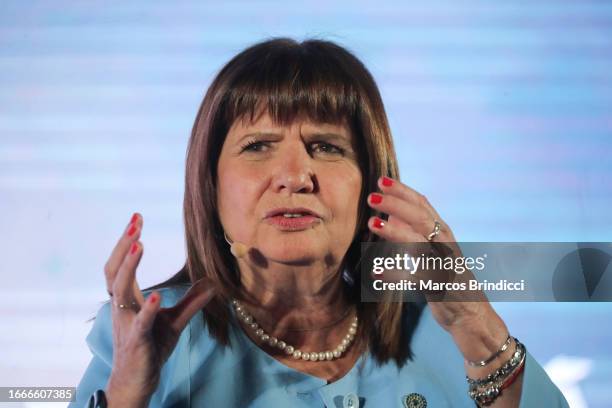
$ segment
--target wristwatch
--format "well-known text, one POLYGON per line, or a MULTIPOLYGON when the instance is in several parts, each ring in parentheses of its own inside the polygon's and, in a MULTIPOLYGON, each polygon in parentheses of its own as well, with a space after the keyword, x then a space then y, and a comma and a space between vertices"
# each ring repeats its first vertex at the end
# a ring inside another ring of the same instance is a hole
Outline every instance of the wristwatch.
POLYGON ((88 403, 87 407, 90 408, 107 408, 107 402, 104 391, 100 389, 97 389, 91 396, 88 403))

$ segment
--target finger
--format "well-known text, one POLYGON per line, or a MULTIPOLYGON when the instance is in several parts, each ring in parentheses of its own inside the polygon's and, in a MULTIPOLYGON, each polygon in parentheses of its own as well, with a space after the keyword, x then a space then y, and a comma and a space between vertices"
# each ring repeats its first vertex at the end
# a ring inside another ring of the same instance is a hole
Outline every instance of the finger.
MULTIPOLYGON (((388 221, 383 220, 377 217, 371 217, 368 221, 368 225, 372 231, 387 241, 396 244, 387 248, 392 252, 383 254, 394 258, 396 254, 417 254, 424 253, 426 249, 422 245, 429 245, 428 241, 420 234, 416 232, 407 224, 396 218, 391 217, 388 221)), ((415 275, 416 270, 410 269, 398 269, 392 268, 384 270, 384 274, 376 276, 372 276, 372 278, 388 282, 412 281, 418 283, 419 275, 415 275)))
POLYGON ((433 229, 435 219, 441 224, 441 233, 446 232, 452 237, 449 226, 443 220, 435 209, 429 202, 426 196, 406 185, 398 180, 387 177, 380 177, 378 180, 378 185, 382 192, 386 194, 392 195, 410 202, 415 205, 425 208, 430 213, 430 231, 426 234, 429 234, 433 229))
POLYGON ((404 200, 408 201, 416 205, 423 205, 425 204, 423 200, 424 196, 415 190, 406 185, 398 180, 390 178, 385 176, 378 179, 378 186, 383 193, 392 195, 404 200))
POLYGON ((430 212, 435 220, 436 220, 441 223, 442 230, 450 231, 450 229, 448 226, 441 217, 436 210, 430 203, 427 197, 426 196, 421 194, 421 199, 422 203, 430 212))
POLYGON ((144 299, 139 289, 135 290, 138 287, 135 283, 135 276, 136 270, 142 256, 143 250, 142 244, 138 241, 137 241, 132 244, 129 252, 120 267, 112 287, 112 290, 114 294, 115 302, 128 304, 133 301, 135 301, 139 309, 142 305, 144 299))
POLYGON ((139 213, 134 213, 130 222, 119 239, 106 263, 104 268, 108 291, 112 296, 112 288, 115 277, 124 259, 127 254, 132 243, 140 238, 143 222, 142 218, 139 213))
POLYGON ((368 221, 368 226, 370 230, 385 240, 398 243, 421 242, 427 242, 425 237, 414 230, 410 225, 405 223, 398 219, 390 218, 388 222, 378 217, 371 217, 368 221))
POLYGON ((404 199, 389 194, 371 193, 368 197, 368 204, 375 210, 388 214, 394 218, 397 218, 403 222, 410 225, 412 229, 424 235, 428 233, 432 230, 433 222, 430 212, 424 208, 404 199))
POLYGON ((160 309, 161 301, 161 292, 153 291, 144 302, 142 308, 138 313, 135 320, 135 324, 138 331, 142 334, 150 332, 153 326, 156 316, 160 309))
POLYGON ((170 315, 172 323, 171 324, 174 330, 179 333, 181 332, 195 313, 205 307, 205 306, 215 294, 215 290, 210 281, 206 278, 202 278, 192 285, 185 295, 183 297, 174 307, 167 309, 167 313, 170 315))
MULTIPOLYGON (((133 296, 136 302, 141 305, 144 303, 145 299, 143 294, 138 285, 136 277, 134 277, 133 282, 133 296)), ((141 261, 139 260, 138 264, 141 261)))

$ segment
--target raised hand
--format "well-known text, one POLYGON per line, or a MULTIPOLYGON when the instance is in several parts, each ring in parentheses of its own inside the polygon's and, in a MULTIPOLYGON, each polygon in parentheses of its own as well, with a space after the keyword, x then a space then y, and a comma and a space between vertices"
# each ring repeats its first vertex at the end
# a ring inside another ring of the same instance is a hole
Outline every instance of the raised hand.
MULTIPOLYGON (((431 205, 425 196, 397 180, 382 176, 377 183, 382 192, 371 193, 368 197, 368 204, 378 211, 388 214, 388 221, 372 216, 368 222, 369 229, 390 243, 422 243, 427 246, 430 238, 435 242, 446 243, 451 251, 450 256, 458 257, 463 256, 450 228, 431 205), (435 236, 430 236, 435 230, 435 220, 439 223, 440 228, 435 236)), ((476 301, 467 301, 461 299, 461 291, 444 296, 452 301, 429 302, 430 309, 438 324, 451 334, 466 358, 478 361, 479 350, 474 350, 472 338, 476 336, 492 338, 492 344, 501 343, 507 334, 507 329, 484 295, 476 301)), ((472 273, 468 271, 458 279, 467 279, 472 273)), ((471 292, 469 300, 475 300, 477 295, 471 292)), ((425 295, 428 300, 432 297, 425 295)))
POLYGON ((136 281, 136 270, 143 253, 143 247, 140 239, 143 223, 142 217, 135 213, 111 254, 104 268, 108 292, 112 299, 111 309, 113 337, 113 365, 106 392, 109 407, 146 407, 159 382, 161 368, 174 349, 181 333, 195 313, 203 308, 214 295, 214 289, 208 280, 202 279, 195 282, 181 300, 171 308, 160 308, 161 294, 155 290, 145 299, 136 281))

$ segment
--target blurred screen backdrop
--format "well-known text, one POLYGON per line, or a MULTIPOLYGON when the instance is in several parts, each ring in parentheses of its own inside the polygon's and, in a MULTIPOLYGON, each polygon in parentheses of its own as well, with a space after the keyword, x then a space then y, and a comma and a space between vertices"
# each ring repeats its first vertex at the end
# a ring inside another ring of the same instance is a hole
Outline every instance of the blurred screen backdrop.
MULTIPOLYGON (((0 6, 0 234, 2 284, 0 288, 0 386, 76 386, 91 356, 84 340, 92 325, 88 322, 106 298, 103 265, 134 210, 144 214, 144 255, 137 274, 142 288, 172 276, 183 264, 185 256, 182 216, 185 151, 192 124, 202 98, 215 73, 235 54, 252 43, 277 35, 301 39, 313 37, 335 41, 351 49, 370 68, 382 92, 401 163, 401 180, 427 196, 461 241, 612 241, 612 3, 601 1, 486 2, 312 1, 299 4, 281 1, 203 2, 126 2, 26 1, 6 0, 0 6)), ((575 407, 608 407, 612 374, 612 304, 516 303, 495 305, 515 336, 523 341, 575 407)))

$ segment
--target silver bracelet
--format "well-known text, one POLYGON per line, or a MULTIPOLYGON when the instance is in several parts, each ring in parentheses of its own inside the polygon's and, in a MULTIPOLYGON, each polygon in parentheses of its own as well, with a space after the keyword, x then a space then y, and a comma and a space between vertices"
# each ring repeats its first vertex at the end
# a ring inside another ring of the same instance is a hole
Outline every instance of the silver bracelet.
POLYGON ((487 405, 494 401, 500 394, 502 386, 506 380, 514 373, 517 368, 523 365, 526 357, 526 348, 515 337, 516 349, 511 358, 507 361, 498 369, 486 377, 481 379, 472 379, 466 376, 467 381, 469 385, 469 389, 468 394, 474 401, 482 405, 487 405))
POLYGON ((470 397, 476 402, 478 406, 485 406, 489 405, 495 401, 495 399, 501 395, 503 389, 513 382, 514 380, 523 369, 526 354, 523 354, 523 357, 518 365, 505 377, 497 382, 488 384, 487 386, 479 390, 471 390, 469 393, 470 397), (504 384, 512 376, 508 385, 504 384))
POLYGON ((476 362, 471 361, 467 360, 465 361, 471 366, 476 366, 481 367, 485 366, 491 362, 501 354, 505 351, 506 351, 510 344, 512 338, 510 334, 508 334, 508 336, 504 343, 502 345, 495 353, 485 360, 483 360, 476 362))

